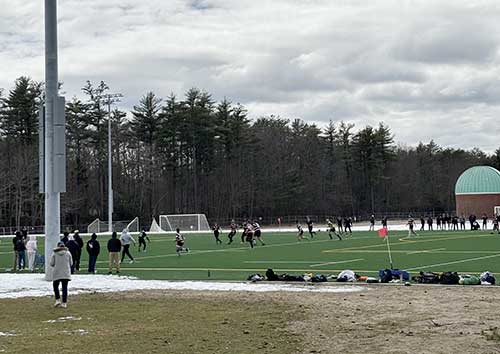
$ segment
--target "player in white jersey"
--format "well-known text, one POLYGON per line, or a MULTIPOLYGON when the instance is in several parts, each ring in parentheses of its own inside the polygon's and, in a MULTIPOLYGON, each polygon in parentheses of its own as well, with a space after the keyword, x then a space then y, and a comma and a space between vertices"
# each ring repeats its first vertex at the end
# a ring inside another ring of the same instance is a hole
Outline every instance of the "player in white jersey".
POLYGON ((336 231, 334 223, 329 219, 326 219, 328 227, 329 233, 330 240, 331 239, 333 239, 332 234, 336 235, 339 239, 339 240, 343 240, 342 239, 339 233, 336 231))
POLYGON ((303 235, 304 233, 302 226, 299 222, 300 221, 296 220, 296 225, 298 232, 297 237, 298 241, 304 240, 305 239, 303 235))
POLYGON ((260 245, 265 245, 265 244, 262 239, 261 232, 260 224, 254 221, 252 225, 254 229, 254 238, 260 242, 262 244, 260 245))
POLYGON ((176 230, 175 240, 176 242, 176 252, 180 257, 182 251, 183 252, 189 252, 189 248, 185 248, 184 246, 185 242, 185 238, 181 235, 180 230, 178 227, 176 230))
POLYGON ((230 234, 229 232, 228 237, 229 240, 228 244, 231 244, 233 241, 233 239, 237 232, 237 225, 233 220, 230 225, 230 234))
POLYGON ((249 222, 248 221, 246 225, 245 238, 246 242, 249 242, 251 248, 254 248, 255 243, 254 236, 254 229, 251 223, 249 222))

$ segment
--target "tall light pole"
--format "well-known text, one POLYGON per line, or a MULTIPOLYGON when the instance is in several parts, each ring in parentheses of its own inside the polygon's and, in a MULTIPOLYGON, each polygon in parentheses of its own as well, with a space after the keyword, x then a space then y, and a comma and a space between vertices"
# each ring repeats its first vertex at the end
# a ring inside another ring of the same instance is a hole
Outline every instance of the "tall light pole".
POLYGON ((111 119, 111 105, 120 101, 120 99, 124 96, 120 93, 113 94, 106 94, 102 96, 104 102, 108 107, 108 230, 111 234, 113 231, 113 227, 112 223, 113 219, 113 211, 114 207, 113 202, 112 174, 112 137, 111 126, 112 128, 111 119))
POLYGON ((59 240, 60 230, 60 194, 66 190, 65 119, 65 102, 64 97, 58 97, 58 51, 57 28, 57 0, 45 0, 45 107, 40 108, 39 134, 40 138, 40 149, 39 153, 40 169, 40 192, 45 194, 45 280, 52 280, 52 273, 49 261, 53 249, 59 240))

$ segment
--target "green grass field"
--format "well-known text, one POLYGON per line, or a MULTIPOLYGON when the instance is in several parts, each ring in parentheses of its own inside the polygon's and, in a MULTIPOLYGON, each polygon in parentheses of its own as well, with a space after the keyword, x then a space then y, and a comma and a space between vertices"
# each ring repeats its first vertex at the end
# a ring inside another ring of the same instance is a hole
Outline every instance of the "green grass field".
MULTIPOLYGON (((147 253, 138 253, 136 248, 131 249, 137 263, 129 264, 126 260, 122 267, 122 274, 136 276, 144 279, 227 280, 245 280, 250 273, 264 273, 267 268, 271 268, 280 273, 301 274, 305 273, 326 274, 335 274, 345 269, 351 269, 362 275, 374 275, 380 269, 389 267, 386 242, 372 232, 357 232, 341 241, 329 239, 326 232, 319 232, 314 239, 297 242, 295 233, 269 233, 263 232, 266 246, 259 245, 252 249, 238 239, 231 245, 227 245, 226 235, 221 238, 226 242, 222 245, 216 245, 212 234, 186 235, 186 245, 192 251, 179 257, 175 253, 175 243, 172 235, 152 235, 147 253)), ((500 235, 492 234, 488 231, 473 232, 469 231, 459 232, 447 231, 421 232, 419 237, 409 238, 404 231, 390 233, 390 241, 394 267, 416 273, 421 270, 430 271, 455 271, 467 273, 479 273, 485 271, 500 272, 500 235)), ((0 239, 0 269, 4 271, 12 266, 11 239, 0 239)), ((101 252, 97 265, 98 273, 107 273, 107 252, 101 252)), ((84 250, 81 272, 86 272, 87 256, 84 250)), ((105 249, 108 237, 100 236, 101 247, 105 249)), ((39 246, 43 246, 43 239, 39 239, 39 246)))

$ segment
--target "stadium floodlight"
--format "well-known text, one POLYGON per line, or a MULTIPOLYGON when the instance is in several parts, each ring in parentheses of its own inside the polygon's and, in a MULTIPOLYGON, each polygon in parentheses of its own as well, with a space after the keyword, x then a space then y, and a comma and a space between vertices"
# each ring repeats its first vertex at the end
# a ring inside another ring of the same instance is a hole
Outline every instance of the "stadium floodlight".
POLYGON ((113 212, 114 208, 113 199, 112 174, 112 148, 111 115, 111 105, 120 101, 120 99, 124 96, 120 93, 116 93, 112 94, 106 94, 102 96, 103 101, 108 107, 108 226, 108 231, 111 233, 113 230, 113 212))
POLYGON ((40 192, 45 194, 45 280, 52 280, 52 273, 49 261, 52 250, 60 239, 60 193, 66 192, 66 165, 65 116, 65 98, 58 95, 58 54, 57 31, 57 0, 45 0, 45 107, 40 107, 39 135, 40 143, 39 159, 40 163, 40 192))

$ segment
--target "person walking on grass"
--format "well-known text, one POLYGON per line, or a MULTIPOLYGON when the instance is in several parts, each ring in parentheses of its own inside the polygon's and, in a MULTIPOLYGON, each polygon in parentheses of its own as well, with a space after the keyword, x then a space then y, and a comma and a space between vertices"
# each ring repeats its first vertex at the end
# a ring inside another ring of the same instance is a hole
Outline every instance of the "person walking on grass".
POLYGON ((185 240, 183 236, 180 232, 180 230, 178 227, 176 230, 175 240, 176 244, 176 252, 178 256, 181 256, 181 253, 184 252, 189 252, 189 248, 184 248, 185 240))
POLYGON ((129 259, 130 259, 129 263, 131 264, 135 262, 134 258, 133 257, 130 252, 130 246, 132 242, 136 246, 136 242, 129 232, 128 229, 124 229, 122 232, 120 239, 121 242, 123 247, 122 252, 121 263, 123 263, 126 254, 129 259))
POLYGON ((65 246, 63 242, 59 241, 56 248, 53 251, 50 262, 52 269, 53 288, 55 297, 55 307, 67 308, 68 288, 68 283, 71 279, 71 269, 73 265, 73 260, 71 254, 65 246), (62 288, 62 303, 59 289, 59 284, 62 288))
POLYGON ((28 257, 28 268, 30 272, 33 272, 34 270, 35 257, 37 252, 37 245, 36 236, 32 235, 30 237, 29 235, 29 240, 26 245, 28 257))
POLYGON ((96 272, 95 268, 98 256, 100 252, 100 244, 97 240, 97 236, 94 232, 91 236, 91 239, 87 242, 86 247, 87 253, 88 251, 89 259, 88 272, 92 274, 95 274, 96 272))
POLYGON ((107 247, 109 254, 109 269, 108 274, 112 274, 112 271, 114 267, 116 270, 116 274, 120 274, 120 253, 122 246, 121 240, 117 238, 117 233, 113 232, 111 237, 112 238, 108 240, 107 247))
POLYGON ((151 242, 145 230, 143 229, 140 234, 138 238, 138 242, 139 244, 138 248, 138 252, 141 252, 141 245, 143 248, 142 252, 146 252, 146 239, 149 243, 151 242))

